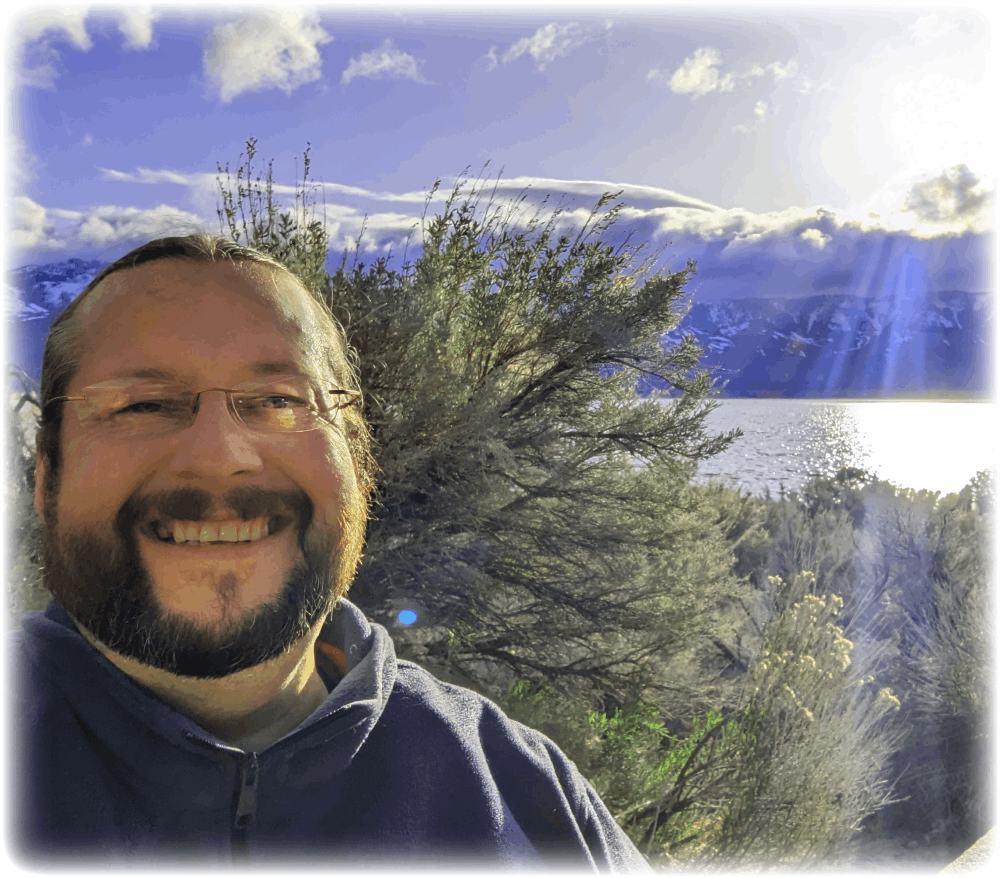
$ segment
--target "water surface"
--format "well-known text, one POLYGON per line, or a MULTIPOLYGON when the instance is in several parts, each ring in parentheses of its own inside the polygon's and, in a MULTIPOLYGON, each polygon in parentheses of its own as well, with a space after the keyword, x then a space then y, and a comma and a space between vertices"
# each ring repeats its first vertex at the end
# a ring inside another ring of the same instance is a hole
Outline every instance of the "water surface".
POLYGON ((991 402, 901 400, 881 401, 776 399, 727 399, 706 420, 710 432, 724 432, 739 426, 745 434, 726 451, 699 466, 698 481, 720 480, 762 495, 767 488, 774 494, 782 490, 797 490, 815 475, 831 476, 844 466, 864 468, 901 487, 949 493, 960 490, 980 470, 996 467, 998 447, 996 439, 997 407, 991 402))

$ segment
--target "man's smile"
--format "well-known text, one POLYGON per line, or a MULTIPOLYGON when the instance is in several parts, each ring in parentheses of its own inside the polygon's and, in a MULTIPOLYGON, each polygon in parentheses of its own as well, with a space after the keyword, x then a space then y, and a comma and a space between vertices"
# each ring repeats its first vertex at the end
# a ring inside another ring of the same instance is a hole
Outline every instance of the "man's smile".
POLYGON ((256 542, 272 534, 278 533, 290 523, 288 516, 276 516, 243 520, 238 518, 226 520, 194 521, 165 519, 152 521, 146 527, 146 534, 168 544, 199 546, 220 543, 239 543, 256 542))
MULTIPOLYGON (((239 561, 273 555, 271 550, 280 548, 280 556, 294 550, 288 542, 289 537, 294 541, 294 516, 283 515, 275 517, 262 517, 249 520, 235 519, 203 521, 171 520, 157 520, 139 527, 137 531, 144 555, 155 564, 154 558, 159 558, 161 564, 179 563, 185 565, 192 561, 239 561)), ((161 574, 170 568, 156 567, 161 574)))

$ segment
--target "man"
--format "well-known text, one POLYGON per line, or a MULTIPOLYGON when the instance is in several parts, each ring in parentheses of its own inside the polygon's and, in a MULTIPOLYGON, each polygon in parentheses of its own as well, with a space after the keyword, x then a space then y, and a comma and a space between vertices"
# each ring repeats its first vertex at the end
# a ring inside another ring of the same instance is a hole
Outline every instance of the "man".
POLYGON ((29 614, 15 640, 15 844, 27 857, 125 861, 175 857, 219 861, 300 858, 310 864, 338 859, 368 863, 414 861, 530 866, 547 863, 619 870, 648 868, 587 783, 548 739, 506 718, 491 702, 396 659, 389 635, 344 599, 361 555, 373 470, 357 381, 336 322, 286 269, 254 251, 205 235, 151 241, 106 268, 52 324, 43 359, 35 505, 43 521, 45 577, 55 599, 44 613, 29 614))

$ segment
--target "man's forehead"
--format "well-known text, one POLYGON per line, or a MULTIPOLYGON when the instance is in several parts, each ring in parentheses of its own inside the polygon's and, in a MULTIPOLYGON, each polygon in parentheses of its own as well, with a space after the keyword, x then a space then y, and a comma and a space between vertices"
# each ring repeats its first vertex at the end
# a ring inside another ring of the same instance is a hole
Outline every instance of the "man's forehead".
POLYGON ((152 303, 181 305, 208 295, 228 297, 235 306, 249 306, 256 310, 266 309, 276 326, 287 330, 312 328, 316 321, 309 294, 291 275, 267 265, 249 262, 199 262, 177 258, 165 258, 145 263, 137 267, 117 271, 102 280, 80 304, 77 314, 83 328, 152 303))
POLYGON ((147 365, 151 357, 176 358, 176 342, 205 345, 207 339, 216 338, 217 350, 242 350, 250 360, 296 359, 307 372, 318 375, 336 374, 337 346, 322 320, 320 306, 292 275, 267 265, 248 262, 199 262, 169 257, 112 273, 97 285, 79 305, 76 314, 81 330, 83 348, 77 381, 104 380, 117 362, 121 368, 147 365), (271 339, 268 352, 243 349, 243 331, 257 332, 256 345, 263 335, 271 339), (174 347, 165 346, 164 320, 174 347), (109 350, 108 339, 119 339, 109 350))

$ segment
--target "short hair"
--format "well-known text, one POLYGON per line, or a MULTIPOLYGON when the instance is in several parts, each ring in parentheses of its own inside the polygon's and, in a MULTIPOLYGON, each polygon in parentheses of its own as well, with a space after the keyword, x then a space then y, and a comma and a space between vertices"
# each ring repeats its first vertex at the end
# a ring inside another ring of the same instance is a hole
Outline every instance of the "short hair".
MULTIPOLYGON (((36 447, 46 465, 49 490, 53 490, 59 481, 61 430, 63 405, 50 405, 52 400, 66 395, 66 389, 79 368, 83 331, 78 315, 81 305, 98 285, 111 274, 157 260, 181 259, 197 263, 210 264, 226 261, 233 264, 244 262, 266 266, 289 276, 306 292, 321 326, 325 324, 330 336, 322 346, 334 378, 344 389, 360 391, 356 354, 349 346, 344 329, 325 303, 286 266, 268 255, 217 236, 199 233, 185 236, 158 238, 139 246, 104 268, 54 320, 48 333, 42 359, 40 395, 41 410, 36 447)), ((344 409, 347 441, 359 487, 366 502, 374 486, 375 466, 371 451, 370 433, 361 406, 352 405, 344 409)))

